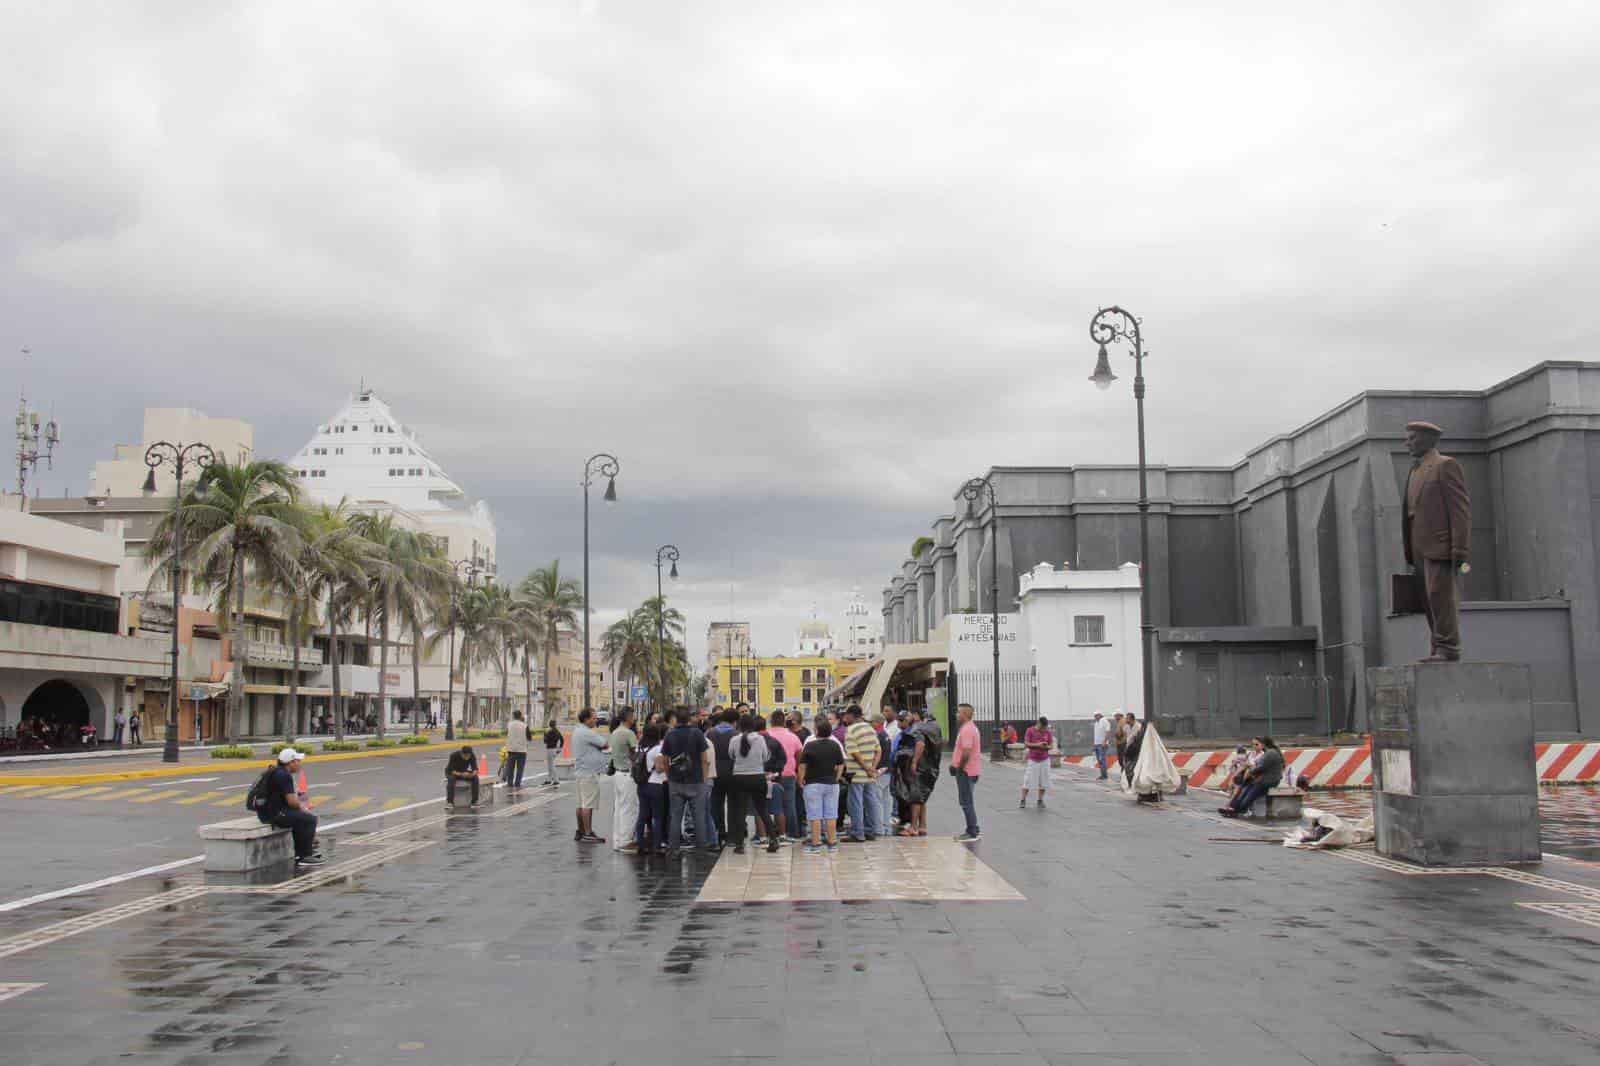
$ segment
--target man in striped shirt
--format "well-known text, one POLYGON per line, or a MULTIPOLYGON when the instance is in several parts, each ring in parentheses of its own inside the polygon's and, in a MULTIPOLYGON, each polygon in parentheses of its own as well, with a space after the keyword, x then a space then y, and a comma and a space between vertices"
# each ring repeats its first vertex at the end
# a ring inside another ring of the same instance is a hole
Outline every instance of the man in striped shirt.
POLYGON ((876 731, 865 721, 860 706, 852 704, 845 711, 847 726, 845 737, 846 768, 849 773, 848 800, 851 834, 847 839, 852 842, 863 842, 877 839, 876 828, 881 825, 880 794, 876 786, 877 768, 881 750, 876 731))

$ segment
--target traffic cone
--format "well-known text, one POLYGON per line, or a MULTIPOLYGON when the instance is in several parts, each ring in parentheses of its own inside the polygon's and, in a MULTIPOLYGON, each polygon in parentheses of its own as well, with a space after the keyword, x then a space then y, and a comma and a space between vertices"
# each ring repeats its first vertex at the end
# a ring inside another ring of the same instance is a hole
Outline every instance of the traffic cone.
POLYGON ((486 748, 479 756, 478 761, 478 774, 480 782, 490 780, 492 776, 489 771, 489 763, 491 759, 490 751, 486 748))
POLYGON ((571 742, 569 734, 563 733, 563 739, 562 758, 568 760, 572 760, 571 742))
POLYGON ((308 781, 306 773, 303 767, 296 780, 296 791, 300 796, 305 798, 306 802, 310 806, 308 781))

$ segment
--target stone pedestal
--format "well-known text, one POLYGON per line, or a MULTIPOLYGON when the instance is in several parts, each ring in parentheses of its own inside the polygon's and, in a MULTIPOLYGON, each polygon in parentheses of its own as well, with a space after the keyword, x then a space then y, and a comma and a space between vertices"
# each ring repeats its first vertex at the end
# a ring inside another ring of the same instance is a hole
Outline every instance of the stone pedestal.
POLYGON ((1526 663, 1455 662, 1372 668, 1366 674, 1373 721, 1374 808, 1377 851, 1382 855, 1430 866, 1465 866, 1538 861, 1541 854, 1530 673, 1526 663))

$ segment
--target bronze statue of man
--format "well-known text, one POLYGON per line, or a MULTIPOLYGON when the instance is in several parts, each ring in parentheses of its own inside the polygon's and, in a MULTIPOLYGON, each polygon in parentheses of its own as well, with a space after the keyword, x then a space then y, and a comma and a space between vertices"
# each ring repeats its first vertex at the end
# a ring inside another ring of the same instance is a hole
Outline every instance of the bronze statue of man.
POLYGON ((1459 611, 1460 603, 1460 580, 1470 569, 1471 499, 1462 468, 1456 459, 1441 455, 1436 448, 1443 431, 1431 422, 1408 421, 1404 440, 1414 461, 1406 486, 1403 514, 1404 559, 1416 569, 1423 586, 1423 601, 1431 635, 1431 650, 1424 662, 1459 661, 1461 654, 1459 611))

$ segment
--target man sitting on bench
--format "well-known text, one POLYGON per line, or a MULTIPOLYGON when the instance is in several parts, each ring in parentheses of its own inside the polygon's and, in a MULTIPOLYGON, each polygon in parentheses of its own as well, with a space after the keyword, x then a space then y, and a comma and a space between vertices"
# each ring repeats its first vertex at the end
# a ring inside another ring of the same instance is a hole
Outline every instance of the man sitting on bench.
POLYGON ((315 843, 318 818, 304 807, 295 780, 301 768, 303 755, 292 748, 284 748, 277 757, 278 765, 268 776, 266 783, 266 806, 260 811, 261 820, 279 828, 289 829, 293 837, 296 865, 301 866, 315 866, 324 864, 324 860, 315 843))
POLYGON ((476 757, 471 745, 464 745, 458 750, 450 755, 446 768, 447 804, 455 806, 455 794, 458 784, 467 783, 470 787, 471 807, 475 809, 479 804, 479 781, 476 757))
POLYGON ((1254 768, 1246 771, 1243 776, 1242 785, 1234 798, 1226 805, 1217 810, 1225 817, 1237 817, 1243 814, 1248 814, 1254 804, 1279 785, 1283 777, 1285 766, 1283 755, 1270 737, 1253 737, 1252 745, 1259 758, 1254 768))

